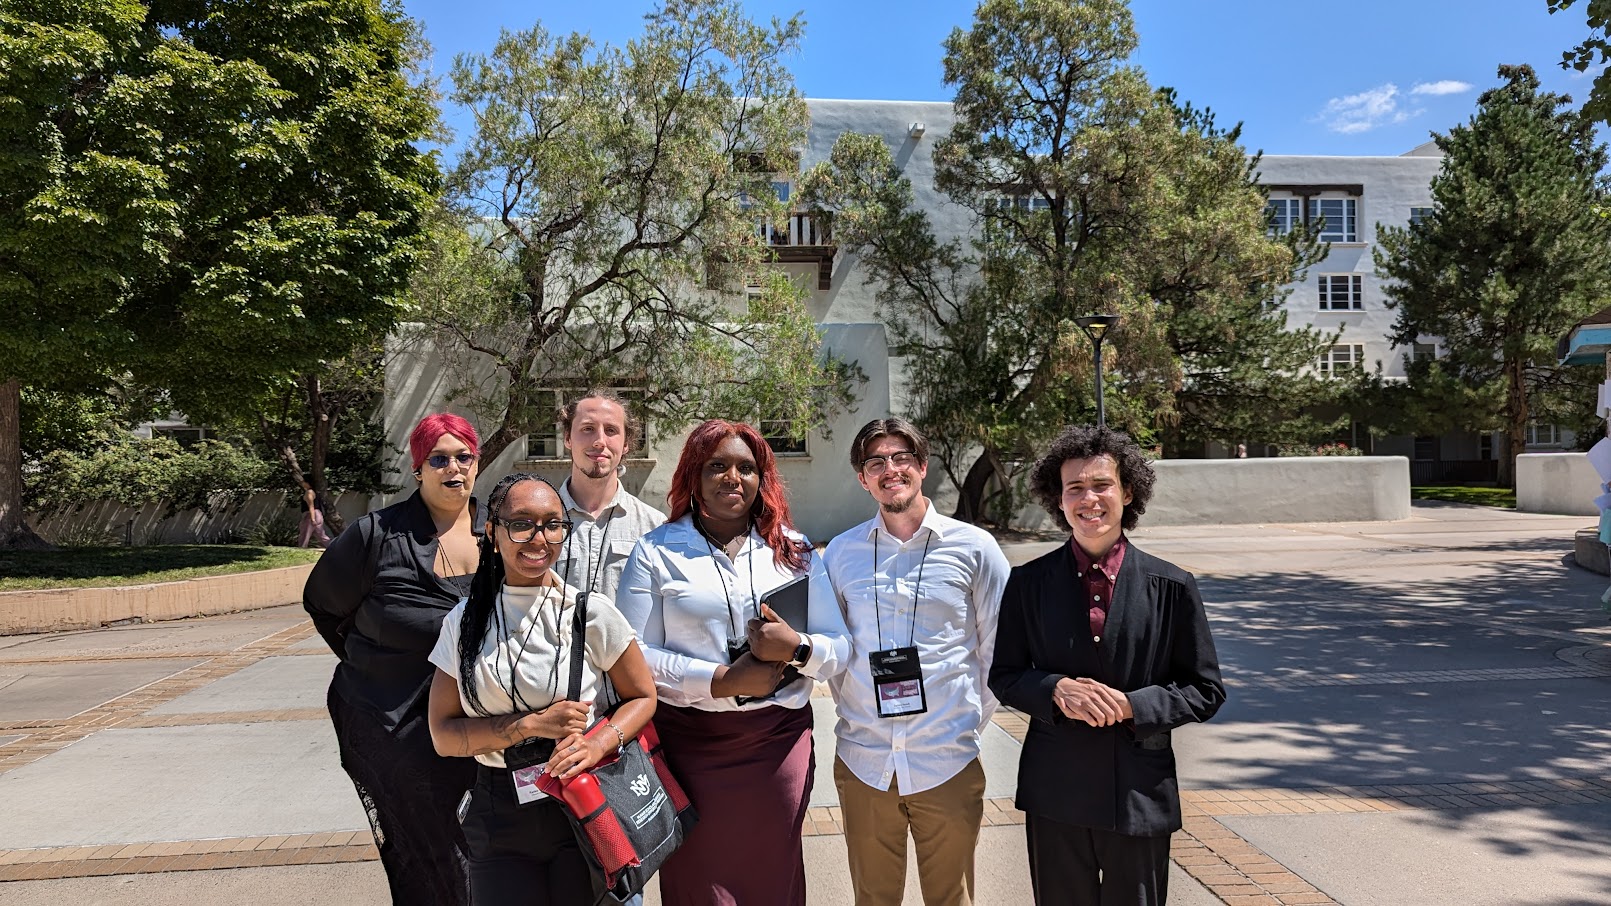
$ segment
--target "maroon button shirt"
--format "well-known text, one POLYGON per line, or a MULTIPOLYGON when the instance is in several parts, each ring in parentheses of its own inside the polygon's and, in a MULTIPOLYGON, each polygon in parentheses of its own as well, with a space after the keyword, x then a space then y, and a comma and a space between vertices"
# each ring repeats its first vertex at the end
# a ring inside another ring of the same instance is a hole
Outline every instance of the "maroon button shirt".
POLYGON ((1070 541, 1074 553, 1078 578, 1082 580, 1090 621, 1093 644, 1099 644, 1104 630, 1117 577, 1127 549, 1127 540, 1122 534, 1120 538, 1099 560, 1094 561, 1074 540, 1070 541))

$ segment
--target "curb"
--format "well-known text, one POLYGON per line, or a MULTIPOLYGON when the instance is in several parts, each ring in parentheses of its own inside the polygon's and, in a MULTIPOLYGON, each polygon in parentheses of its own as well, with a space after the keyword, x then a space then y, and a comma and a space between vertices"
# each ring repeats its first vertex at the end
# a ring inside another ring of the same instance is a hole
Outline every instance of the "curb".
POLYGON ((0 592, 0 636, 91 629, 125 621, 152 622, 245 611, 300 602, 304 585, 314 563, 280 568, 141 585, 87 588, 71 588, 0 592))

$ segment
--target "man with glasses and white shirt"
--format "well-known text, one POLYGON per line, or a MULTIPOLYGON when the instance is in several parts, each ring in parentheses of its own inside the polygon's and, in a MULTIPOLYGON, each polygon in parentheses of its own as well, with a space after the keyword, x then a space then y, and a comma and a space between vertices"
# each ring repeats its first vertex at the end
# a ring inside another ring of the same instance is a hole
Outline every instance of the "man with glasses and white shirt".
POLYGON ((926 906, 969 906, 974 891, 974 855, 983 809, 985 778, 980 759, 980 737, 997 703, 986 685, 1000 599, 1010 568, 996 541, 983 530, 940 514, 922 492, 929 450, 926 438, 903 418, 886 418, 869 422, 853 440, 850 458, 860 483, 878 505, 878 515, 836 537, 828 546, 810 590, 814 606, 829 595, 845 614, 853 646, 847 669, 829 682, 838 709, 835 779, 843 815, 856 906, 900 906, 904 889, 908 833, 916 846, 920 885, 926 906))

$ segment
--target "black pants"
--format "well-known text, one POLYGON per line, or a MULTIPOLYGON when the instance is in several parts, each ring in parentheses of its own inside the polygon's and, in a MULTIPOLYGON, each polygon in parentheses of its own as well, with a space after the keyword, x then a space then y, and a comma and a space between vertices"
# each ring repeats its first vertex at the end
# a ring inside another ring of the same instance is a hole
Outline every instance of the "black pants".
POLYGON ((548 798, 526 805, 518 805, 508 770, 478 765, 477 778, 463 827, 468 844, 471 900, 475 906, 508 906, 519 903, 561 906, 585 906, 596 899, 593 877, 560 804, 548 798))
POLYGON ((1037 906, 1163 906, 1167 898, 1170 836, 1142 837, 1072 825, 1031 814, 1026 816, 1026 833, 1032 887, 1037 906))

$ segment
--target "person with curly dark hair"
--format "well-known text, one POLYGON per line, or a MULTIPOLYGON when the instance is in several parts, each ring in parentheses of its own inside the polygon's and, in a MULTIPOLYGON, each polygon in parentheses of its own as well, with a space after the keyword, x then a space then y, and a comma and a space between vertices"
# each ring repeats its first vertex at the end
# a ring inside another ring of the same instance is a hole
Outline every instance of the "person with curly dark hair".
POLYGON ((1166 902, 1169 836, 1182 825, 1171 730, 1213 717, 1226 697, 1202 599, 1192 574, 1133 546, 1124 533, 1136 526, 1154 490, 1155 472, 1129 436, 1100 426, 1066 428, 1032 469, 1030 484, 1036 498, 1071 536, 1070 543, 1013 570, 1003 594, 989 685, 1000 701, 1031 716, 1021 756, 1016 804, 1026 815, 1026 838, 1035 902, 1153 906, 1166 902))

